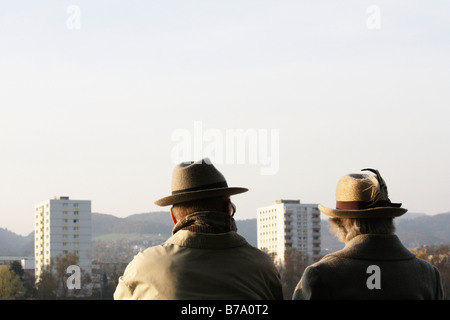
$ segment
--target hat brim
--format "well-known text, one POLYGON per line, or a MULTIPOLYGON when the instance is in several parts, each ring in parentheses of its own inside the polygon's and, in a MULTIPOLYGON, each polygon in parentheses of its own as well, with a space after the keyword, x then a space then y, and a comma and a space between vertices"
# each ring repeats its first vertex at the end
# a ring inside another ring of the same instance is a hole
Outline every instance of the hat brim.
POLYGON ((321 212, 327 215, 332 217, 343 218, 393 218, 398 217, 406 213, 407 209, 403 208, 393 207, 379 207, 366 209, 356 210, 347 210, 335 209, 327 208, 321 205, 317 206, 321 212))
POLYGON ((225 187, 223 188, 219 188, 204 190, 192 191, 176 194, 171 195, 160 199, 154 202, 159 206, 163 206, 172 205, 180 203, 207 198, 225 196, 229 196, 246 192, 249 190, 247 188, 235 187, 225 187))

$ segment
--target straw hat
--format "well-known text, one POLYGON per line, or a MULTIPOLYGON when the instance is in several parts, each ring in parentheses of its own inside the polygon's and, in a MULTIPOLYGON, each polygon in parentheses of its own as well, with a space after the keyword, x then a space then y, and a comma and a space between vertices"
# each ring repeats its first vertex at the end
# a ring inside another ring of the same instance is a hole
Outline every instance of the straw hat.
POLYGON ((319 209, 325 214, 333 217, 348 218, 391 218, 400 216, 407 212, 407 209, 401 207, 401 203, 393 203, 389 200, 387 187, 377 169, 362 169, 362 171, 370 171, 376 174, 349 174, 343 177, 338 183, 336 191, 336 209, 327 208, 319 204, 319 209))
POLYGON ((160 199, 155 201, 155 205, 164 206, 200 199, 223 196, 228 196, 241 193, 248 191, 248 188, 234 187, 229 187, 224 176, 214 166, 208 158, 205 158, 196 162, 191 161, 182 163, 176 166, 174 169, 172 177, 172 195, 160 199))

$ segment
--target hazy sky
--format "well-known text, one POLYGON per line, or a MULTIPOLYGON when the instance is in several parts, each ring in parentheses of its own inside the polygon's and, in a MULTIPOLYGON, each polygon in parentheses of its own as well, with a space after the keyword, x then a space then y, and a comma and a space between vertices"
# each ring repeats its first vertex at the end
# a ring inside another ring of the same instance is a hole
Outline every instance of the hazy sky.
POLYGON ((243 163, 222 161, 217 166, 227 178, 229 185, 249 187, 250 192, 233 197, 238 219, 255 218, 257 207, 271 204, 278 199, 299 199, 303 202, 334 206, 336 183, 344 175, 368 167, 378 168, 387 183, 392 201, 401 203, 412 212, 434 214, 450 211, 450 5, 448 1, 268 1, 261 0, 154 1, 9 1, 0 3, 0 225, 20 234, 27 234, 34 229, 34 204, 57 196, 68 196, 72 199, 92 200, 92 211, 121 216, 159 210, 154 201, 170 193, 174 148, 181 146, 176 133, 187 133, 192 142, 192 158, 196 150, 212 148, 225 156, 231 151, 226 146, 226 132, 255 132, 259 149, 254 163, 247 157, 243 163), (261 147, 272 132, 278 132, 278 145, 266 143, 272 163, 278 162, 277 171, 269 175, 262 174, 264 156, 261 147))

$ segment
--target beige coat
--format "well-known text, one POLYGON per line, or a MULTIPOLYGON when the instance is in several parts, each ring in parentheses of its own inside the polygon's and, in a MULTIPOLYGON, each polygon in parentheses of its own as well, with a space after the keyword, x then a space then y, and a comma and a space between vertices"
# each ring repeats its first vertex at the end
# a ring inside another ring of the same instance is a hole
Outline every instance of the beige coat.
POLYGON ((158 300, 204 299, 217 300, 223 299, 238 300, 283 299, 279 273, 268 255, 253 247, 241 236, 234 232, 215 234, 198 233, 186 230, 180 230, 167 240, 164 245, 152 247, 138 254, 128 266, 120 279, 114 295, 114 299, 147 299, 158 300))

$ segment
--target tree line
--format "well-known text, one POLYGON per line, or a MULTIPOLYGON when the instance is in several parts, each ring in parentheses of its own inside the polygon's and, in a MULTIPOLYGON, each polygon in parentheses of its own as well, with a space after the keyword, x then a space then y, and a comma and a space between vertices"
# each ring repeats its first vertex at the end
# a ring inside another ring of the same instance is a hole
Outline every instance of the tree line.
MULTIPOLYGON (((111 300, 120 276, 135 253, 124 243, 113 246, 106 243, 97 243, 94 249, 94 256, 92 274, 81 271, 80 279, 81 284, 79 289, 70 289, 68 285, 71 275, 67 270, 68 266, 77 264, 77 256, 73 254, 61 255, 53 258, 50 263, 41 274, 38 282, 35 281, 34 275, 28 274, 24 271, 20 263, 16 261, 8 265, 0 266, 0 300, 43 299, 43 300, 74 299, 111 300)), ((288 248, 285 252, 283 264, 276 263, 280 273, 283 290, 284 299, 290 300, 297 284, 308 264, 308 259, 302 252, 294 248, 288 248)), ((416 256, 429 262, 437 267, 440 271, 446 299, 450 299, 450 244, 444 245, 424 246, 411 250, 416 256)))

